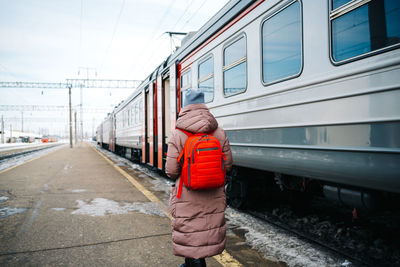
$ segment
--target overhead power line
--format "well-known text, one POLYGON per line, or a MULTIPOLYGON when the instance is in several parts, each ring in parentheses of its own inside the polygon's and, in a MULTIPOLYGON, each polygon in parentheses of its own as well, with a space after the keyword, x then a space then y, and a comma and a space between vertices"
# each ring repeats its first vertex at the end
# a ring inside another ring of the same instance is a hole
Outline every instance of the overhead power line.
POLYGON ((125 0, 123 0, 122 4, 121 5, 120 11, 115 24, 114 27, 111 40, 108 46, 105 54, 102 61, 100 66, 100 70, 101 70, 108 55, 110 50, 116 33, 119 23, 121 16, 122 15, 125 4, 125 0))
MULTIPOLYGON (((69 106, 65 105, 0 105, 0 111, 67 111, 69 110, 69 106)), ((83 110, 86 113, 105 113, 109 111, 109 108, 88 106, 89 107, 84 107, 83 110)), ((74 109, 78 108, 75 105, 74 109)))
POLYGON ((58 89, 62 88, 63 89, 67 88, 67 84, 65 83, 58 83, 40 82, 0 82, 0 87, 7 88, 31 88, 50 89, 58 89))
POLYGON ((0 82, 0 87, 5 88, 29 88, 52 89, 64 89, 69 87, 74 88, 81 88, 79 87, 88 88, 105 88, 109 89, 113 88, 124 89, 131 89, 136 88, 140 85, 141 81, 139 80, 121 80, 91 79, 67 79, 65 83, 36 82, 0 82))
POLYGON ((111 88, 128 89, 137 88, 140 84, 143 81, 137 80, 116 80, 94 79, 67 79, 67 84, 72 86, 72 88, 84 87, 85 88, 111 88))

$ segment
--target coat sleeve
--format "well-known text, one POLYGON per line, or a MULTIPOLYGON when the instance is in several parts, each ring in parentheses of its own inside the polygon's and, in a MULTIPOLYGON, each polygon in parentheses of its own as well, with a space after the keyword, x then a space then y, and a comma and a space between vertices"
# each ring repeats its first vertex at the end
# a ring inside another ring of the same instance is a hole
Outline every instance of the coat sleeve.
POLYGON ((233 162, 231 150, 229 141, 225 133, 224 132, 225 138, 222 149, 223 152, 226 156, 226 161, 224 161, 225 166, 227 171, 229 172, 231 170, 233 162))
POLYGON ((179 156, 180 152, 178 148, 178 143, 179 139, 176 133, 176 131, 175 130, 172 134, 170 139, 168 143, 168 147, 166 165, 165 167, 167 176, 174 180, 178 178, 180 175, 181 171, 181 167, 177 159, 179 156))
POLYGON ((224 164, 225 166, 227 171, 230 171, 232 167, 233 162, 231 150, 229 141, 224 130, 222 128, 218 127, 219 128, 215 131, 214 136, 217 137, 220 142, 222 151, 225 155, 226 157, 226 161, 225 159, 224 164))

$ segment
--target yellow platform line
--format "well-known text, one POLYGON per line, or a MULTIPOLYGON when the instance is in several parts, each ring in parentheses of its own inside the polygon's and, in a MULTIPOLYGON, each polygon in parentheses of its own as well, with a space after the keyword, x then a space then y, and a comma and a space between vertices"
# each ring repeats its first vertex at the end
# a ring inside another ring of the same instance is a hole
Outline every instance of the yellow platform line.
MULTIPOLYGON (((133 177, 114 163, 101 152, 93 146, 90 147, 95 151, 120 173, 126 178, 140 191, 151 201, 156 203, 167 216, 171 219, 173 219, 169 211, 167 206, 162 202, 152 193, 148 190, 133 177)), ((212 257, 217 261, 223 266, 230 267, 234 267, 243 266, 238 261, 225 250, 220 254, 212 257)))

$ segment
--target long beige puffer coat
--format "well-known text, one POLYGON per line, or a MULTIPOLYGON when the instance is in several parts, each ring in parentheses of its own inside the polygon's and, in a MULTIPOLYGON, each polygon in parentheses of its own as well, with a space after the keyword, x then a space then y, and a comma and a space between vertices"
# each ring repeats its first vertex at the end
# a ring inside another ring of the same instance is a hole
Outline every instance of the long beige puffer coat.
MULTIPOLYGON (((225 236, 226 230, 224 213, 226 208, 226 200, 224 187, 208 190, 190 190, 183 186, 181 198, 177 199, 177 194, 181 169, 177 159, 184 147, 187 136, 181 131, 175 130, 170 138, 168 146, 168 152, 166 164, 166 172, 169 177, 173 179, 177 179, 176 185, 171 188, 170 203, 170 210, 172 217, 172 231, 173 251, 174 255, 192 258, 201 258, 213 256, 221 253, 225 247, 226 238, 225 236)), ((182 109, 177 120, 176 127, 194 133, 212 133, 220 141, 221 147, 226 156, 225 165, 228 171, 232 166, 232 157, 229 142, 223 129, 218 127, 218 123, 208 109, 205 104, 191 104, 182 109)))

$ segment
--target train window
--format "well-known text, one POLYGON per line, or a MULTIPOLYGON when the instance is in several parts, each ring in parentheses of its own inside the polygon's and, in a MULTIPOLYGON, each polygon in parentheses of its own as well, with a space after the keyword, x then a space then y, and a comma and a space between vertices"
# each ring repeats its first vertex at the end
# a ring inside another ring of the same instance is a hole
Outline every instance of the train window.
POLYGON ((302 64, 302 37, 301 14, 300 2, 296 1, 271 17, 267 18, 262 24, 262 70, 263 82, 267 84, 296 76, 301 72, 302 64))
POLYGON ((191 73, 190 68, 188 72, 187 70, 183 75, 182 73, 181 80, 181 90, 189 89, 191 86, 191 73))
POLYGON ((140 104, 136 103, 135 108, 135 123, 138 124, 139 120, 139 105, 140 104))
POLYGON ((207 59, 199 63, 198 72, 198 85, 199 89, 203 91, 205 103, 208 103, 213 101, 214 95, 214 84, 213 63, 213 58, 212 56, 207 59))
POLYGON ((331 54, 333 61, 340 62, 370 54, 374 51, 380 50, 400 43, 400 1, 396 0, 352 1, 337 8, 336 1, 332 0, 330 16, 331 24, 331 54))
POLYGON ((131 113, 130 120, 130 125, 133 126, 135 121, 134 117, 135 117, 134 105, 131 105, 130 110, 130 115, 131 113))
POLYGON ((139 104, 139 123, 143 121, 143 117, 144 113, 142 112, 144 112, 143 107, 143 101, 142 99, 138 100, 140 101, 139 104))
POLYGON ((181 77, 181 85, 180 83, 181 91, 181 107, 183 107, 184 99, 184 91, 187 90, 191 89, 192 85, 191 78, 191 71, 189 68, 189 70, 182 74, 181 77))
POLYGON ((234 95, 245 91, 247 86, 247 72, 246 59, 247 61, 246 52, 246 39, 244 35, 241 38, 230 44, 224 49, 223 70, 224 94, 227 96, 234 95))
POLYGON ((333 9, 335 9, 342 6, 347 3, 351 1, 352 0, 332 0, 332 5, 333 9))
POLYGON ((136 121, 137 114, 135 108, 135 106, 132 106, 131 112, 132 116, 132 121, 131 125, 135 125, 136 121))

